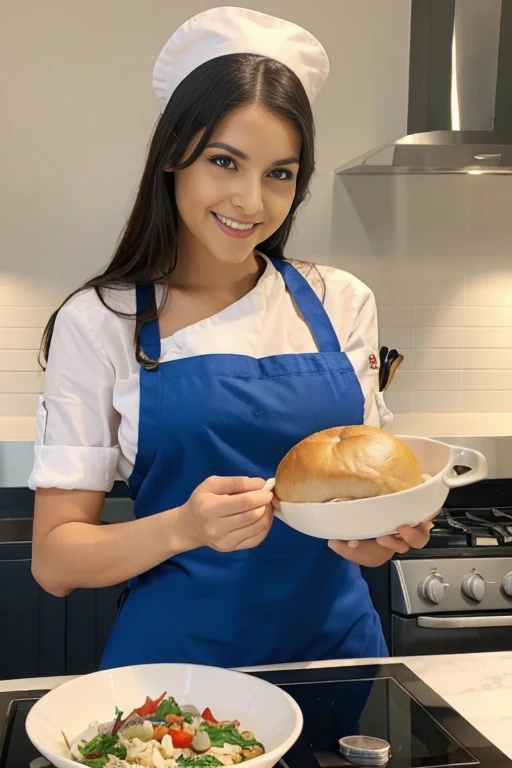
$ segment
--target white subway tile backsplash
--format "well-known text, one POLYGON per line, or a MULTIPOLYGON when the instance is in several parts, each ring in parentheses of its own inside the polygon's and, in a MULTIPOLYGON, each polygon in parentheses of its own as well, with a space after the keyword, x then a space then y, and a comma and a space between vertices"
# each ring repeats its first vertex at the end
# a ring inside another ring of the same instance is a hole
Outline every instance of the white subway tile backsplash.
POLYGON ((414 350, 402 347, 400 347, 399 351, 404 358, 397 373, 414 369, 414 350))
POLYGON ((2 394, 0 398, 0 417, 12 417, 14 413, 19 417, 33 417, 37 409, 38 399, 38 394, 2 394))
POLYGON ((499 306, 510 307, 512 303, 512 271, 511 267, 494 270, 491 262, 488 263, 487 270, 485 268, 486 258, 484 253, 481 260, 482 264, 476 271, 468 273, 466 280, 466 306, 501 307, 499 306))
POLYGON ((381 305, 378 310, 378 315, 381 326, 386 327, 394 327, 392 326, 410 328, 414 326, 415 319, 415 308, 412 306, 389 306, 381 305))
POLYGON ((506 390, 512 392, 512 369, 506 370, 501 369, 495 370, 465 370, 463 373, 463 389, 466 391, 491 391, 506 390))
POLYGON ((381 324, 379 333, 381 345, 384 345, 390 348, 396 348, 399 352, 403 348, 414 348, 414 328, 408 328, 396 326, 384 326, 381 324))
POLYGON ((41 289, 40 285, 27 277, 11 273, 5 273, 0 271, 0 307, 35 307, 40 305, 41 289))
POLYGON ((41 341, 41 332, 39 329, 25 328, 10 328, 0 329, 0 350, 35 350, 39 349, 41 341))
POLYGON ((462 405, 462 393, 459 391, 412 391, 412 410, 415 412, 460 412, 463 410, 462 405))
MULTIPOLYGON (((445 280, 437 267, 437 271, 438 276, 435 281, 422 279, 419 280, 416 287, 416 300, 417 306, 464 306, 466 302, 465 298, 466 294, 465 288, 464 273, 457 279, 445 280)), ((429 275, 436 274, 436 269, 432 267, 429 275)))
POLYGON ((461 390, 463 387, 463 374, 461 370, 415 370, 412 382, 412 389, 416 391, 432 391, 461 390))
POLYGON ((415 345, 416 349, 461 349, 464 345, 465 328, 449 328, 433 327, 429 328, 417 327, 415 330, 415 345))
POLYGON ((406 413, 412 411, 412 391, 407 392, 393 391, 393 382, 390 388, 385 394, 385 401, 387 406, 392 413, 406 413))
POLYGON ((486 328, 493 327, 504 327, 508 326, 512 327, 512 292, 511 294, 511 306, 499 307, 481 307, 469 306, 465 308, 466 317, 465 322, 466 327, 482 327, 486 328))
POLYGON ((415 306, 416 300, 416 287, 414 283, 410 282, 372 282, 372 287, 380 312, 384 306, 399 306, 406 307, 415 306))
POLYGON ((512 240, 512 218, 510 214, 511 195, 509 179, 505 176, 488 177, 483 175, 472 179, 475 183, 468 186, 469 192, 467 256, 469 261, 481 266, 484 261, 491 265, 501 258, 509 259, 512 240))
POLYGON ((510 391, 500 390, 492 391, 466 391, 462 393, 462 410, 469 412, 504 412, 512 410, 512 397, 510 391))
POLYGON ((413 388, 413 378, 414 372, 411 370, 404 370, 402 367, 397 370, 390 385, 390 390, 386 390, 386 401, 390 391, 397 392, 410 392, 413 388))
POLYGON ((41 316, 39 307, 11 307, 13 306, 5 307, 0 306, 0 329, 11 328, 40 328, 41 324, 41 316))
POLYGON ((417 306, 415 312, 415 325, 418 327, 466 327, 466 307, 453 307, 445 306, 439 307, 421 306, 417 306))
POLYGON ((414 368, 417 370, 452 370, 462 368, 463 362, 463 349, 415 349, 414 354, 414 368))
POLYGON ((476 328, 472 327, 467 329, 466 333, 465 344, 466 348, 512 348, 512 327, 506 328, 476 328))
POLYGON ((21 394, 37 394, 42 391, 43 379, 43 373, 27 372, 21 372, 0 372, 0 394, 18 393, 21 394))
POLYGON ((512 369, 512 349, 465 349, 463 353, 463 361, 461 365, 464 370, 494 369, 499 370, 512 369))
MULTIPOLYGON (((41 369, 38 363, 38 354, 36 350, 5 350, 0 355, 0 371, 9 372, 25 371, 32 372, 37 372, 41 369)), ((12 415, 21 415, 13 413, 12 415)))

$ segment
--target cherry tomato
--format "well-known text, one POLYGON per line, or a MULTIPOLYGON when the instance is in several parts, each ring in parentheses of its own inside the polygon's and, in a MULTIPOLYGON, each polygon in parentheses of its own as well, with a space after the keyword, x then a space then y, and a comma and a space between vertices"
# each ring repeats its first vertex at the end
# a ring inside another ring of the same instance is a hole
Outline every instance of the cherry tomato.
POLYGON ((172 740, 174 748, 181 749, 188 748, 191 744, 193 739, 193 735, 183 730, 169 729, 169 734, 172 740))

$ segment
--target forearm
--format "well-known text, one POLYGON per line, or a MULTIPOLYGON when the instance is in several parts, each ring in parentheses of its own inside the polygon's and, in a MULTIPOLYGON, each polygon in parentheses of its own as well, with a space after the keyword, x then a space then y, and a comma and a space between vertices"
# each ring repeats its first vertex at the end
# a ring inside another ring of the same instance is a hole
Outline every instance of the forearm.
POLYGON ((51 530, 38 544, 33 559, 33 572, 36 579, 46 590, 57 596, 64 596, 77 588, 94 588, 111 586, 125 581, 151 569, 171 557, 192 548, 183 533, 181 507, 129 522, 106 525, 97 525, 81 522, 67 522, 51 530))

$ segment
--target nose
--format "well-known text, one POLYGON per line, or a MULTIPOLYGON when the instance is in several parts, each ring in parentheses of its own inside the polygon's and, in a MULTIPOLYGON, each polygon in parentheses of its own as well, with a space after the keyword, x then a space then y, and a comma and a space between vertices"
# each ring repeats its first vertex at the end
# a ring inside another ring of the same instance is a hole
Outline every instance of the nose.
POLYGON ((237 187, 233 194, 232 202, 235 207, 242 211, 245 216, 254 217, 262 211, 263 207, 262 182, 259 176, 248 174, 241 175, 238 180, 237 187))

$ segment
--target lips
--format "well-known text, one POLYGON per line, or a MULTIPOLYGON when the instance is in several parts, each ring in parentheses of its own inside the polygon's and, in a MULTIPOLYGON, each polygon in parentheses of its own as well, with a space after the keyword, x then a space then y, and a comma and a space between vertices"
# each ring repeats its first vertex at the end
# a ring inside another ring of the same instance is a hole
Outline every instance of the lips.
POLYGON ((232 237, 239 238, 245 238, 251 236, 260 225, 259 223, 250 224, 246 223, 238 222, 228 218, 212 212, 212 215, 218 227, 226 234, 232 237))

